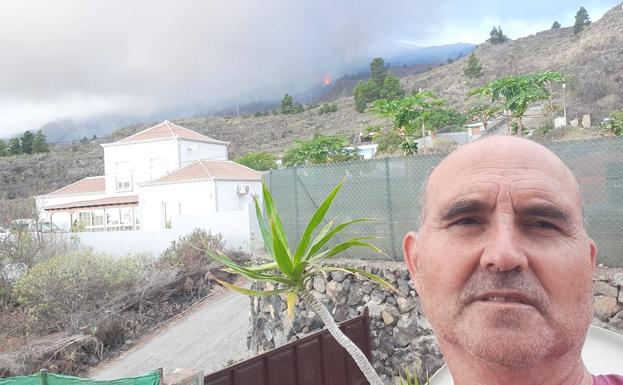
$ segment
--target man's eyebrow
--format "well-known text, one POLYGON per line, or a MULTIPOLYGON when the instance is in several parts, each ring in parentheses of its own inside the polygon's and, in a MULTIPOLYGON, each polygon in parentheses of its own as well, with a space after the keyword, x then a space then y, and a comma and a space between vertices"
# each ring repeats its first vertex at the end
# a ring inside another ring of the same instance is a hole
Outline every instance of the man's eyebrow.
POLYGON ((441 220, 446 221, 451 219, 459 215, 469 213, 473 213, 489 209, 489 205, 483 201, 479 200, 468 199, 466 200, 460 200, 455 202, 442 212, 441 220))
POLYGON ((568 212, 558 207, 558 206, 546 203, 540 203, 536 204, 531 204, 525 207, 522 207, 517 210, 520 215, 527 215, 553 219, 560 220, 566 223, 571 223, 571 217, 568 212))

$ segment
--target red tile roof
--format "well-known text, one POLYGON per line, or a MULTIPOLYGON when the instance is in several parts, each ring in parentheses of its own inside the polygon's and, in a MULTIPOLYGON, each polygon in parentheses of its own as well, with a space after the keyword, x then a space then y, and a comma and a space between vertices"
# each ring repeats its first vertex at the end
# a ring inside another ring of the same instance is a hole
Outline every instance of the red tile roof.
POLYGON ((83 208, 90 208, 97 207, 101 208, 106 207, 114 207, 131 205, 132 206, 138 205, 138 195, 132 195, 130 196, 124 196, 103 198, 94 200, 88 200, 71 202, 55 205, 50 206, 43 208, 46 210, 59 210, 83 208))
POLYGON ((200 160, 176 170, 169 174, 155 181, 148 183, 158 183, 177 182, 206 179, 215 180, 250 181, 260 181, 263 173, 231 161, 209 160, 200 160))
POLYGON ((229 144, 229 143, 211 138, 180 126, 165 120, 165 121, 154 126, 146 129, 116 142, 113 144, 123 144, 144 141, 163 139, 167 139, 180 138, 195 141, 218 144, 229 144))
POLYGON ((69 195, 79 194, 98 193, 103 193, 105 190, 105 176, 96 176, 94 177, 87 177, 55 191, 46 195, 50 196, 69 195))

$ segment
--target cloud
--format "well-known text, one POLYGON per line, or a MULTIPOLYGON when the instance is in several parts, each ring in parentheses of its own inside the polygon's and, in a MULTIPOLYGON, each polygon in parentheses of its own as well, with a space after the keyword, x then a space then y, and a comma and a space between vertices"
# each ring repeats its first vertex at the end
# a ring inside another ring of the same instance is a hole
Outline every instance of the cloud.
MULTIPOLYGON (((36 128, 51 120, 67 118, 82 118, 117 112, 145 116, 161 109, 187 105, 205 106, 257 89, 268 98, 288 92, 296 92, 322 80, 324 74, 340 75, 365 58, 393 53, 400 39, 430 44, 463 41, 483 41, 489 34, 481 22, 497 14, 503 22, 512 8, 515 20, 525 20, 543 9, 553 12, 554 7, 537 1, 503 3, 480 0, 466 4, 456 1, 433 2, 400 0, 385 2, 366 0, 335 1, 267 0, 132 0, 55 0, 39 1, 3 0, 0 4, 0 112, 3 116, 0 131, 1 136, 36 128)), ((557 1, 567 9, 574 4, 557 1)))

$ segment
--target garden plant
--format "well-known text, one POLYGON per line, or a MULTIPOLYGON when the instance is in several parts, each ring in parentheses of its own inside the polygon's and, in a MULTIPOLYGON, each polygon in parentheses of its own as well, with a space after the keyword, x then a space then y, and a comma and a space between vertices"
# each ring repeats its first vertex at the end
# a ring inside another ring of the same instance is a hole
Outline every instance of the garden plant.
POLYGON ((258 200, 255 198, 256 215, 260 226, 265 246, 273 261, 266 264, 250 267, 237 264, 223 253, 216 251, 205 251, 209 256, 223 265, 228 270, 248 279, 253 282, 274 284, 274 290, 255 290, 237 286, 224 282, 220 282, 225 286, 240 293, 251 296, 286 295, 288 317, 293 317, 295 304, 299 297, 317 313, 333 337, 350 355, 361 370, 371 385, 382 385, 383 383, 363 352, 341 331, 328 310, 306 287, 307 282, 319 274, 325 274, 331 271, 339 271, 359 275, 391 290, 395 290, 390 284, 379 277, 364 270, 351 267, 326 266, 324 262, 353 247, 364 247, 383 254, 381 250, 369 242, 374 237, 359 237, 340 242, 332 242, 341 231, 352 224, 371 220, 367 218, 356 219, 335 225, 335 219, 330 220, 317 231, 324 219, 332 203, 343 184, 343 180, 328 195, 312 216, 296 247, 291 249, 288 243, 282 222, 266 184, 262 182, 266 219, 262 213, 258 200))

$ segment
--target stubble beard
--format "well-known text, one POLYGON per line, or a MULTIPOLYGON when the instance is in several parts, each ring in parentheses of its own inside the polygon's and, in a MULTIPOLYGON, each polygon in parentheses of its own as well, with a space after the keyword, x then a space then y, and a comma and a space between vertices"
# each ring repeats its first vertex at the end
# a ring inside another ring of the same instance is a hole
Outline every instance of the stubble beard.
MULTIPOLYGON (((469 308, 470 304, 456 303, 454 309, 460 309, 454 314, 435 314, 438 320, 435 332, 444 340, 488 364, 495 364, 510 368, 531 368, 537 363, 547 359, 555 360, 575 349, 580 352, 592 314, 591 304, 592 292, 588 291, 584 295, 584 299, 576 308, 574 313, 555 317, 551 315, 548 301, 542 297, 540 298, 539 315, 535 324, 534 314, 530 315, 523 309, 502 308, 484 313, 469 308)), ((507 288, 521 288, 529 290, 526 282, 511 285, 507 288)), ((481 283, 474 287, 483 287, 481 283)), ((533 288, 533 294, 538 292, 533 288)), ((441 306, 435 306, 438 311, 441 306)))

